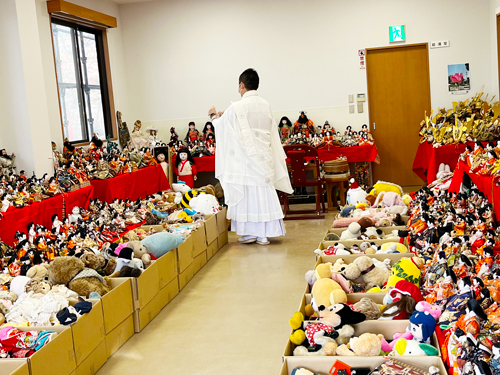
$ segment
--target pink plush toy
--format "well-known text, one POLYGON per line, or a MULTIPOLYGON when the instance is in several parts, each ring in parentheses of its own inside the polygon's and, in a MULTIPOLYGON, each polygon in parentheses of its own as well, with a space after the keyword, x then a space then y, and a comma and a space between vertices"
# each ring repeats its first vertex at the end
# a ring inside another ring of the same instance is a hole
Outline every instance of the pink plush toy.
POLYGON ((371 207, 377 207, 381 202, 386 207, 391 207, 397 205, 401 206, 405 206, 405 204, 402 199, 400 195, 394 192, 388 191, 390 192, 383 192, 379 193, 375 202, 373 206, 371 207))
POLYGON ((114 251, 115 255, 119 255, 121 250, 126 247, 127 247, 128 243, 127 241, 126 243, 122 243, 118 245, 114 251))
POLYGON ((435 319, 437 321, 441 315, 441 311, 440 308, 425 301, 421 301, 419 302, 418 302, 415 308, 417 311, 426 312, 426 311, 430 313, 435 319))

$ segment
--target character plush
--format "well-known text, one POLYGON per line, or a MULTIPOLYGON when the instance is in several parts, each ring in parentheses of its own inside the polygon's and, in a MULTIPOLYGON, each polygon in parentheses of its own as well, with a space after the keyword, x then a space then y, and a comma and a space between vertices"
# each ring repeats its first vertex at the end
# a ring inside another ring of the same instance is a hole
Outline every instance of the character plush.
POLYGON ((420 278, 421 270, 424 265, 424 259, 416 257, 412 257, 410 258, 402 258, 394 264, 392 268, 392 272, 387 283, 386 288, 389 288, 391 286, 395 286, 399 280, 406 280, 420 287, 420 278))
POLYGON ((374 264, 373 259, 366 256, 361 256, 357 258, 353 262, 359 269, 363 280, 366 284, 367 290, 375 286, 381 286, 385 284, 389 278, 391 274, 391 270, 385 270, 381 267, 376 267, 374 264))
POLYGON ((322 305, 327 307, 333 304, 342 303, 347 303, 347 298, 346 294, 342 288, 338 283, 333 280, 329 278, 321 278, 316 281, 313 286, 311 291, 312 297, 311 303, 314 310, 319 311, 318 307, 322 305))
POLYGON ((135 260, 136 259, 141 260, 144 269, 146 269, 151 263, 151 257, 149 253, 147 248, 142 241, 129 241, 127 245, 127 246, 133 250, 135 260))
POLYGON ((208 194, 202 193, 204 194, 199 194, 191 199, 189 203, 190 207, 197 212, 202 213, 206 215, 218 213, 219 209, 219 203, 214 195, 208 194))
POLYGON ((381 181, 378 181, 373 187, 369 194, 374 196, 377 197, 379 193, 384 192, 394 192, 401 196, 403 196, 403 189, 398 185, 393 183, 381 181))
POLYGON ((367 194, 358 184, 353 177, 350 180, 350 188, 347 192, 347 199, 346 201, 348 205, 355 205, 359 203, 365 203, 367 194))
POLYGON ((429 344, 423 343, 418 342, 414 340, 408 340, 403 338, 399 338, 396 342, 393 353, 397 356, 437 356, 438 352, 437 348, 429 344))
POLYGON ((354 223, 349 224, 348 228, 343 232, 342 232, 340 240, 343 241, 353 239, 357 239, 361 234, 361 225, 356 222, 352 222, 354 223))
POLYGON ((364 333, 356 338, 351 338, 348 345, 340 345, 337 349, 337 355, 346 356, 361 356, 366 357, 375 356, 379 356, 381 351, 381 339, 384 337, 381 335, 377 335, 370 333, 364 333))
POLYGON ((379 206, 384 207, 401 206, 406 207, 406 206, 401 197, 402 196, 397 193, 391 191, 387 192, 384 191, 379 193, 375 202, 374 203, 373 207, 377 207, 379 206))
POLYGON ((408 252, 408 248, 404 245, 400 243, 394 242, 388 242, 383 244, 382 244, 378 253, 406 253, 408 252))
POLYGON ((359 238, 358 236, 358 239, 365 240, 382 239, 384 234, 382 230, 372 226, 364 229, 361 229, 361 234, 359 238))
POLYGON ((325 250, 323 250, 317 249, 313 252, 321 256, 336 255, 351 255, 353 254, 351 250, 347 249, 343 244, 339 243, 335 243, 334 246, 330 246, 325 250))
POLYGON ((423 298, 419 288, 409 281, 401 280, 396 283, 395 288, 390 288, 384 297, 383 302, 385 306, 381 316, 384 319, 392 319, 396 320, 401 319, 407 319, 412 315, 415 310, 417 303, 423 301, 423 298))

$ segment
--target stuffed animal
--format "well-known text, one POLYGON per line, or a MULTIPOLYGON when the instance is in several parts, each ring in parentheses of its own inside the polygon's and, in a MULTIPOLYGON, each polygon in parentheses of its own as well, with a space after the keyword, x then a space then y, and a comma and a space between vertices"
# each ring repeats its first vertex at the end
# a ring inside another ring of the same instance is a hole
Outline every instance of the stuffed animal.
POLYGON ((132 249, 134 254, 134 258, 137 259, 141 260, 145 270, 151 263, 151 257, 148 252, 148 250, 144 243, 141 241, 129 241, 127 246, 132 249))
POLYGON ((418 342, 414 340, 408 340, 403 338, 399 338, 396 342, 393 353, 397 356, 437 356, 438 352, 437 348, 429 344, 423 343, 418 342))
POLYGON ((84 262, 76 257, 65 256, 63 257, 56 257, 51 263, 49 267, 49 280, 54 284, 61 284, 66 285, 72 290, 80 295, 88 298, 91 292, 95 292, 102 296, 110 290, 104 278, 98 274, 94 269, 86 268, 84 262))
POLYGON ((336 255, 349 255, 353 254, 351 250, 346 249, 345 245, 344 245, 340 243, 335 243, 334 246, 330 246, 325 250, 323 250, 317 249, 313 252, 321 256, 336 255))
POLYGON ((367 290, 374 286, 381 286, 385 284, 389 278, 391 274, 391 270, 385 270, 381 267, 376 267, 374 264, 373 259, 366 256, 361 256, 357 258, 353 262, 359 269, 363 280, 366 284, 367 290))
POLYGON ((408 317, 412 315, 415 310, 417 303, 423 301, 423 298, 419 288, 409 281, 401 280, 396 283, 394 288, 390 288, 384 297, 383 302, 385 306, 382 312, 382 319, 408 319, 408 317))
POLYGON ((27 283, 31 280, 29 277, 25 276, 15 276, 11 281, 10 286, 10 290, 15 293, 18 297, 22 294, 24 293, 25 287, 27 283))
POLYGON ((402 258, 393 265, 392 269, 392 273, 387 282, 386 288, 393 286, 400 280, 406 280, 411 282, 419 287, 420 285, 420 278, 421 270, 424 265, 424 259, 417 257, 413 257, 409 258, 405 257, 406 258, 402 258))
POLYGON ((361 234, 359 238, 358 236, 358 239, 363 240, 383 239, 384 233, 382 230, 372 226, 367 228, 361 229, 361 234))
POLYGON ((377 207, 379 206, 384 207, 401 206, 406 207, 406 205, 403 201, 400 194, 391 191, 387 192, 383 191, 383 192, 379 193, 376 200, 373 205, 373 207, 377 207))
POLYGON ((355 338, 351 338, 349 342, 349 346, 345 345, 340 345, 337 349, 337 355, 346 356, 361 356, 366 357, 375 356, 379 356, 381 351, 381 339, 384 337, 381 335, 377 335, 370 333, 362 333, 359 337, 355 338))
POLYGON ((346 201, 348 205, 355 205, 359 203, 363 203, 366 202, 366 198, 367 194, 358 184, 354 179, 355 178, 351 178, 350 181, 350 188, 347 192, 347 197, 346 201))
POLYGON ((52 286, 51 282, 50 281, 36 278, 32 279, 26 283, 25 288, 25 293, 28 293, 32 291, 32 292, 42 294, 46 294, 51 290, 52 286))
POLYGON ((376 253, 406 253, 408 252, 408 248, 404 245, 398 242, 388 242, 381 245, 380 250, 376 253))
POLYGON ((152 254, 155 258, 159 258, 163 255, 172 250, 176 248, 185 241, 186 236, 181 234, 175 234, 167 232, 159 232, 147 237, 141 241, 146 248, 148 252, 152 254))
POLYGON ((329 241, 336 241, 340 240, 340 236, 339 238, 338 234, 334 233, 328 233, 326 236, 326 240, 329 241))
POLYGON ((212 214, 216 214, 219 210, 219 203, 214 195, 208 194, 202 193, 204 194, 199 194, 191 199, 189 205, 194 211, 202 213, 206 215, 212 214))
POLYGON ((311 291, 312 296, 311 305, 315 311, 319 311, 319 306, 323 305, 327 307, 333 304, 342 303, 347 303, 347 298, 346 294, 340 285, 336 282, 329 278, 321 278, 315 282, 311 291))
POLYGON ((399 185, 392 183, 382 181, 378 181, 377 183, 373 185, 373 189, 371 190, 369 194, 374 196, 377 197, 379 193, 384 192, 394 192, 400 195, 401 196, 403 196, 403 189, 399 185))
POLYGON ((44 279, 48 274, 48 268, 49 264, 45 263, 41 265, 35 265, 30 268, 27 273, 26 276, 32 279, 44 279))
POLYGON ((369 217, 367 216, 363 216, 356 222, 362 227, 360 228, 365 229, 373 226, 374 224, 373 220, 369 217))
POLYGON ((376 320, 380 318, 381 312, 381 308, 382 306, 376 303, 371 299, 364 296, 361 300, 353 304, 353 308, 358 311, 362 313, 366 316, 366 320, 376 320))
POLYGON ((341 234, 340 240, 343 241, 351 239, 357 239, 361 234, 361 225, 356 222, 352 222, 354 223, 349 224, 348 228, 341 234))

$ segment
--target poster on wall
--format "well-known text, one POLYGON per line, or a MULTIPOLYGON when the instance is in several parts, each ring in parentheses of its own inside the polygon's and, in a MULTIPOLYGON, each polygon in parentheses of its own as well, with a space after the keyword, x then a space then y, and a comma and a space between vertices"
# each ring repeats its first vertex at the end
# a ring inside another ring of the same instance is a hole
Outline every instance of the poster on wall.
POLYGON ((465 63, 461 64, 454 64, 448 65, 448 91, 452 94, 463 94, 467 93, 470 89, 470 84, 469 63, 465 63))

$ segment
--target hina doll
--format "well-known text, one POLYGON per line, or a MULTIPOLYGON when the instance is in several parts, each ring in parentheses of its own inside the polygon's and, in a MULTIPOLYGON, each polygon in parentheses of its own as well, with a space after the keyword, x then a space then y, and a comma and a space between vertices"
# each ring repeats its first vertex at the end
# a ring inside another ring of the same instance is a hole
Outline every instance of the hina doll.
MULTIPOLYGON (((213 126, 212 122, 208 121, 210 122, 206 122, 202 132, 203 133, 202 138, 203 141, 206 142, 209 135, 213 135, 215 140, 215 135, 214 133, 213 126)), ((207 146, 208 148, 208 145, 207 146)))
POLYGON ((471 261, 465 254, 461 254, 458 260, 453 269, 457 277, 457 278, 461 279, 465 277, 470 275, 471 270, 473 269, 473 265, 471 261))
POLYGON ((322 135, 323 135, 328 132, 332 132, 330 133, 335 134, 335 129, 332 128, 328 121, 325 121, 324 126, 323 124, 323 128, 320 133, 322 135))
POLYGON ((476 273, 478 277, 483 278, 491 273, 491 268, 493 264, 493 249, 490 247, 486 247, 485 249, 484 247, 483 255, 480 260, 476 263, 475 268, 476 273))
POLYGON ((176 160, 174 171, 178 177, 178 179, 184 181, 192 190, 194 187, 194 182, 197 178, 197 172, 195 164, 190 152, 187 148, 183 148, 178 151, 177 155, 176 160))
POLYGON ((166 152, 161 151, 156 154, 157 165, 158 164, 159 164, 164 172, 166 178, 168 179, 168 166, 167 159, 165 153, 166 152))
POLYGON ((283 116, 280 121, 278 126, 280 131, 280 134, 281 142, 284 143, 287 141, 290 136, 290 132, 293 126, 291 122, 288 117, 284 116, 283 116))
POLYGON ((157 162, 156 160, 152 155, 149 148, 146 148, 143 155, 144 160, 147 166, 153 166, 157 164, 157 162))
POLYGON ((492 356, 488 362, 489 367, 493 375, 500 375, 500 342, 497 342, 493 344, 492 349, 492 356))
POLYGON ((188 125, 188 132, 187 132, 184 140, 188 145, 199 139, 200 137, 199 131, 196 128, 195 122, 191 121, 188 125))
POLYGON ((457 282, 456 276, 451 268, 448 267, 445 272, 444 277, 437 285, 431 286, 426 289, 426 290, 431 292, 425 298, 426 302, 433 304, 437 302, 441 302, 446 300, 452 296, 456 293, 455 286, 457 282))
POLYGON ((467 334, 472 334, 476 339, 481 330, 482 323, 488 320, 487 316, 476 299, 469 299, 466 305, 465 314, 460 317, 456 324, 457 327, 463 330, 467 334))
POLYGON ((469 276, 466 277, 458 281, 458 292, 451 295, 445 302, 445 309, 439 320, 439 325, 449 325, 455 323, 465 312, 465 308, 467 303, 472 297, 472 284, 469 276))
POLYGON ((214 134, 210 133, 209 135, 208 133, 205 143, 206 147, 208 148, 217 141, 214 134))
POLYGON ((303 132, 305 132, 307 137, 308 137, 314 133, 315 133, 314 125, 312 121, 308 119, 308 118, 306 114, 308 113, 304 111, 301 111, 298 119, 295 123, 293 129, 293 133, 296 134, 303 132))

